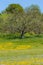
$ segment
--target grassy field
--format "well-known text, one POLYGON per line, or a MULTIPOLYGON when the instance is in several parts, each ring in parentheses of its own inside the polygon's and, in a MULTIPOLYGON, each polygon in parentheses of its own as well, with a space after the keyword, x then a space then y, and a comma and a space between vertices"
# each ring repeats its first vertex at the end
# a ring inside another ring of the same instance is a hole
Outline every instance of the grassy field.
POLYGON ((43 37, 28 37, 30 38, 18 39, 10 39, 0 38, 0 65, 43 65, 43 37))
POLYGON ((5 45, 7 49, 9 46, 9 50, 12 46, 12 48, 15 48, 21 45, 30 46, 31 49, 38 48, 39 48, 43 49, 43 37, 30 37, 30 38, 18 39, 10 39, 0 38, 0 46, 4 46, 2 47, 5 48, 5 45))

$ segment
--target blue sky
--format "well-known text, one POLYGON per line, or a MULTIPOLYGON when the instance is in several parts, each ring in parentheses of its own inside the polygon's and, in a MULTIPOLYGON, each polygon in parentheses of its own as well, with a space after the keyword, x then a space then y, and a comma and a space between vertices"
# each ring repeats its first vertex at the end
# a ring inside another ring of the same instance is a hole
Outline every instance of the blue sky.
POLYGON ((0 12, 5 9, 8 5, 8 4, 13 3, 17 3, 24 7, 24 8, 29 6, 33 4, 38 5, 39 5, 40 8, 43 13, 43 0, 0 0, 0 12))

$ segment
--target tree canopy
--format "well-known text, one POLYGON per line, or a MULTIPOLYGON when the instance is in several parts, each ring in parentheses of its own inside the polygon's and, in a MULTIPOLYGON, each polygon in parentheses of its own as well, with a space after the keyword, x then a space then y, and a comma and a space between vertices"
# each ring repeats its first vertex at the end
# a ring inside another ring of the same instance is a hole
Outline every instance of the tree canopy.
POLYGON ((20 34, 20 38, 24 38, 24 34, 27 33, 32 34, 32 33, 37 34, 40 35, 38 34, 43 34, 43 14, 40 9, 39 6, 35 5, 30 5, 32 6, 25 8, 27 9, 23 9, 23 7, 21 5, 17 4, 11 4, 3 11, 4 12, 0 14, 0 33, 12 34, 19 33, 20 34))
POLYGON ((16 13, 14 12, 20 13, 24 11, 22 6, 18 4, 11 4, 6 8, 6 12, 9 13, 16 13))

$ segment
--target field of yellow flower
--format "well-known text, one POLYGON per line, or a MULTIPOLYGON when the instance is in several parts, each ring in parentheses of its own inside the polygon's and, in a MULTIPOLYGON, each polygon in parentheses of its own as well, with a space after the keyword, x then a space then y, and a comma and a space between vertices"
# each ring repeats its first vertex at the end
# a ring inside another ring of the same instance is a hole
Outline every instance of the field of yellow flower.
POLYGON ((35 41, 33 38, 30 40, 26 39, 28 40, 18 40, 16 39, 12 41, 13 40, 8 41, 10 40, 0 40, 0 65, 43 65, 43 43, 42 45, 43 41, 43 39, 39 39, 40 40, 36 41, 37 39, 35 41), (39 42, 40 42, 40 43, 39 44, 39 42), (37 44, 36 45, 36 43, 37 43, 37 44), (42 41, 42 42, 41 42, 41 41, 42 41))
POLYGON ((43 65, 40 63, 36 63, 36 64, 30 61, 31 62, 27 61, 23 61, 17 62, 13 61, 15 62, 1 62, 0 64, 3 65, 41 65, 39 64, 43 65))
POLYGON ((43 65, 43 56, 42 52, 43 54, 43 50, 41 49, 36 50, 38 49, 31 49, 19 50, 15 49, 17 50, 11 49, 13 50, 0 50, 0 65, 43 65), (38 54, 41 53, 40 55, 38 54))
POLYGON ((22 61, 13 61, 15 60, 11 61, 2 61, 1 60, 0 65, 43 65, 43 59, 36 58, 32 58, 27 60, 25 59, 22 61))
POLYGON ((0 50, 22 50, 31 49, 33 47, 30 45, 16 45, 16 46, 15 48, 13 43, 9 42, 10 43, 6 43, 4 46, 4 44, 0 44, 0 50))

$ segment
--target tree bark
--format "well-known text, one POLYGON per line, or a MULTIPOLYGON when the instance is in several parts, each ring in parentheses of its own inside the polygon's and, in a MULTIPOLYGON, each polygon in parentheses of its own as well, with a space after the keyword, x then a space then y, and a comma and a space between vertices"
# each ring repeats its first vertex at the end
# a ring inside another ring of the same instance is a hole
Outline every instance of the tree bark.
POLYGON ((24 29, 21 33, 20 37, 21 39, 24 38, 24 29))

